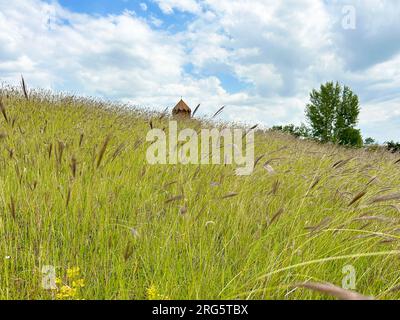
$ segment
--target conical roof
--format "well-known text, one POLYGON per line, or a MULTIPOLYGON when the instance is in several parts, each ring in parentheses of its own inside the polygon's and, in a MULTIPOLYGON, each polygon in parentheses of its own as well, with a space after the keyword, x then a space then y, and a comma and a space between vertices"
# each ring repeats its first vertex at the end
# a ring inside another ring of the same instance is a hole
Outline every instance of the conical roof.
POLYGON ((191 110, 189 106, 181 99, 174 108, 173 111, 174 114, 181 112, 191 113, 191 110))

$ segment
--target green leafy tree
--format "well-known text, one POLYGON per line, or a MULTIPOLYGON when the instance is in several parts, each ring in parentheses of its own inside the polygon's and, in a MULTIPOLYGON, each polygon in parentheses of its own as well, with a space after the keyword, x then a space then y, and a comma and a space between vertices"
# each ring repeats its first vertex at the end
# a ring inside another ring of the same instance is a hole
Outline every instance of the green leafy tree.
POLYGON ((341 129, 339 137, 341 145, 346 145, 356 147, 362 147, 363 145, 363 141, 360 130, 353 128, 346 128, 342 130, 341 129))
POLYGON ((283 126, 273 126, 271 129, 274 131, 279 131, 290 134, 294 136, 300 138, 298 137, 308 138, 312 136, 310 130, 306 125, 302 123, 300 126, 296 126, 293 124, 291 124, 283 126))
POLYGON ((353 93, 349 87, 344 86, 342 93, 342 98, 338 106, 336 111, 335 128, 335 139, 338 143, 343 144, 348 144, 348 140, 349 136, 355 136, 358 134, 354 131, 348 130, 350 128, 354 128, 357 124, 360 111, 359 102, 358 96, 353 93), (343 133, 346 129, 348 132, 343 133))
POLYGON ((313 136, 318 138, 323 142, 333 141, 334 135, 334 126, 336 118, 336 112, 340 104, 341 86, 337 83, 329 82, 324 85, 321 85, 320 90, 313 90, 310 95, 310 102, 306 108, 306 116, 309 121, 312 128, 312 132, 313 136))
POLYGON ((319 90, 313 90, 310 95, 310 102, 306 108, 306 116, 311 126, 313 136, 323 142, 333 142, 346 145, 353 143, 359 142, 356 131, 361 138, 360 132, 354 128, 357 123, 360 110, 358 97, 353 93, 349 87, 345 86, 342 88, 338 82, 328 82, 320 86, 319 90))
POLYGON ((387 148, 387 150, 391 151, 392 153, 396 153, 400 152, 400 144, 399 142, 389 141, 391 142, 386 142, 385 144, 387 148))
POLYGON ((365 139, 364 144, 367 145, 372 145, 376 144, 375 138, 374 140, 372 137, 369 137, 365 139))

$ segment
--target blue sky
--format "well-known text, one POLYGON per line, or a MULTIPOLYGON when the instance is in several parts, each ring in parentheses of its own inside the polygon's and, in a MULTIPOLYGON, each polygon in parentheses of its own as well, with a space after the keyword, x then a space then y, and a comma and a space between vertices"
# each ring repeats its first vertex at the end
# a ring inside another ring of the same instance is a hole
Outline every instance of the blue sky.
POLYGON ((350 86, 360 97, 362 110, 359 125, 365 137, 372 136, 381 142, 400 139, 400 3, 396 0, 290 0, 286 1, 264 0, 142 0, 58 0, 0 0, 0 82, 16 84, 22 72, 32 88, 39 87, 107 98, 160 110, 174 105, 181 96, 192 106, 202 103, 201 114, 211 114, 223 105, 227 106, 222 116, 226 120, 271 125, 304 122, 304 111, 309 92, 323 82, 334 80, 350 86))

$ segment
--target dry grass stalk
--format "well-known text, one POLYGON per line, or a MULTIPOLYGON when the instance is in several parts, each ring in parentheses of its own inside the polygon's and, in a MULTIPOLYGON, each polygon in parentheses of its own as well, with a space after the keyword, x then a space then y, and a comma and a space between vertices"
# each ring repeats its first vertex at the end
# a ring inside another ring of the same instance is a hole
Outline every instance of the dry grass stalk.
POLYGON ((357 202, 363 197, 365 196, 367 192, 365 191, 361 191, 363 192, 358 193, 352 200, 349 204, 348 206, 350 207, 352 205, 357 202))
POLYGON ((307 289, 329 295, 341 300, 375 300, 371 297, 365 296, 353 291, 341 288, 332 284, 328 283, 305 282, 305 283, 296 284, 294 287, 299 287, 307 289))
POLYGON ((261 159, 264 158, 265 155, 260 155, 262 156, 257 157, 254 163, 254 168, 255 168, 261 159))
POLYGON ((256 129, 258 126, 258 124, 253 126, 252 127, 245 131, 245 132, 242 137, 243 140, 251 131, 256 129))
POLYGON ((112 155, 111 158, 111 162, 113 161, 121 154, 125 147, 125 143, 121 143, 116 149, 112 155))
POLYGON ((224 110, 225 106, 222 107, 211 117, 214 118, 217 116, 224 110))
POLYGON ((0 100, 0 110, 6 122, 9 123, 9 121, 6 111, 6 109, 1 99, 0 100))
POLYGON ((284 208, 280 208, 273 216, 270 221, 269 225, 270 225, 280 217, 284 212, 284 208))
POLYGON ((310 231, 310 232, 314 233, 318 231, 320 231, 324 228, 330 223, 332 219, 328 217, 327 217, 323 219, 318 225, 314 226, 305 227, 305 229, 310 231))
POLYGON ((226 199, 234 197, 235 197, 240 193, 232 192, 231 193, 227 193, 229 194, 223 196, 223 197, 220 198, 222 199, 226 199))
POLYGON ((83 146, 82 145, 84 136, 84 133, 82 133, 80 134, 79 147, 83 146))
POLYGON ((11 196, 11 200, 9 206, 11 214, 11 215, 15 221, 16 218, 16 210, 15 201, 13 197, 14 196, 11 196))
POLYGON ((60 141, 58 141, 58 145, 57 156, 56 154, 57 158, 57 164, 60 165, 61 165, 63 153, 65 148, 65 146, 64 142, 60 141))
POLYGON ((310 188, 310 190, 314 189, 318 184, 320 182, 321 178, 322 177, 316 177, 313 183, 310 188))
POLYGON ((77 161, 74 155, 71 160, 71 164, 70 166, 72 173, 72 174, 74 178, 76 177, 77 165, 77 161))
POLYGON ((69 186, 68 189, 66 201, 66 208, 68 207, 71 197, 71 189, 69 186))
POLYGON ((368 186, 374 182, 376 179, 377 181, 377 176, 375 176, 370 179, 371 180, 367 183, 367 187, 368 186))
POLYGON ((392 194, 384 196, 377 197, 371 200, 370 204, 374 203, 385 202, 389 201, 398 200, 400 199, 400 193, 394 193, 396 194, 392 194))
POLYGON ((96 167, 99 168, 100 165, 103 158, 108 144, 112 136, 108 135, 107 136, 105 139, 99 152, 97 163, 96 167))
POLYGON ((264 169, 266 169, 270 175, 272 175, 276 173, 272 166, 268 164, 264 164, 264 169))
POLYGON ((178 201, 183 199, 183 195, 178 195, 176 196, 175 196, 166 200, 165 203, 166 204, 176 201, 178 201))
POLYGON ((24 95, 27 101, 28 99, 29 101, 29 97, 27 87, 23 76, 21 76, 21 87, 24 95))
POLYGON ((192 114, 192 116, 193 118, 199 109, 200 107, 200 104, 198 104, 196 108, 194 110, 192 114))
POLYGON ((280 181, 279 180, 275 180, 272 186, 271 194, 273 195, 277 195, 276 194, 278 190, 280 185, 280 181))
POLYGON ((48 157, 50 160, 51 157, 53 144, 51 142, 48 148, 48 157))

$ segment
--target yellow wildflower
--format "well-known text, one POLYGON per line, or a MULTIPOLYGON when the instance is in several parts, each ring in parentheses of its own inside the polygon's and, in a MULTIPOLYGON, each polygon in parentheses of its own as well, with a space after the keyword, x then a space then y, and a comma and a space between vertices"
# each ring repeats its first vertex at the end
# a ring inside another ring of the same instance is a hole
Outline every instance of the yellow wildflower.
POLYGON ((162 294, 158 293, 158 291, 154 284, 148 288, 146 289, 147 297, 148 300, 167 300, 171 299, 169 297, 162 294))
POLYGON ((85 285, 85 280, 83 279, 76 279, 78 280, 74 280, 72 283, 72 287, 77 288, 86 286, 85 285))
POLYGON ((148 289, 147 287, 146 293, 147 291, 147 296, 148 300, 157 300, 158 295, 157 288, 153 285, 151 285, 148 289))
POLYGON ((78 267, 75 267, 67 269, 67 277, 71 279, 73 279, 78 277, 80 272, 80 268, 78 267))
POLYGON ((57 294, 56 293, 56 298, 60 300, 71 299, 73 299, 77 294, 77 290, 76 288, 72 288, 68 286, 64 285, 65 286, 62 286, 57 294))

